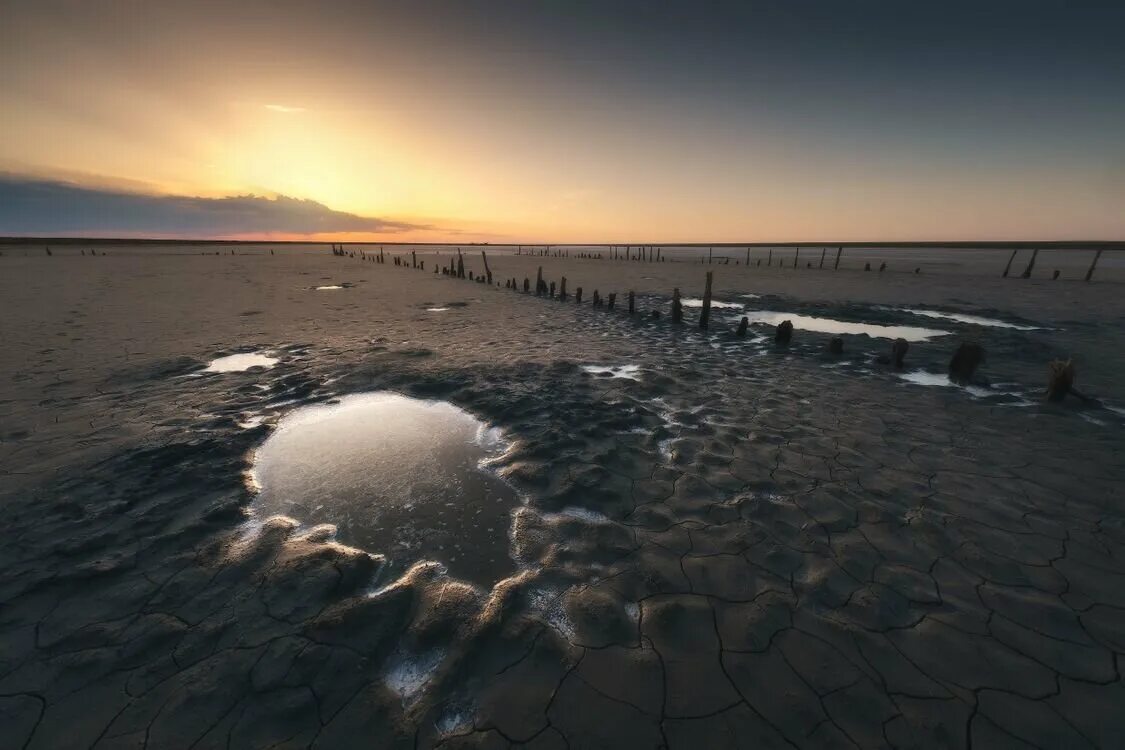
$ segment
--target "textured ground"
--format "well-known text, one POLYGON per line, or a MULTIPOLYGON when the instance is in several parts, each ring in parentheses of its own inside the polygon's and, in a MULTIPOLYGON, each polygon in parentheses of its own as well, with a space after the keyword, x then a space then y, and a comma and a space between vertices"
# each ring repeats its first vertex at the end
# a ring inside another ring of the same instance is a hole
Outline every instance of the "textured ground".
MULTIPOLYGON (((666 322, 527 297, 429 273, 320 254, 208 256, 1 257, 0 496, 6 518, 0 556, 0 747, 122 747, 1119 747, 1125 732, 1125 536, 1123 419, 1115 410, 1038 403, 1047 359, 1074 355, 1082 387, 1112 407, 1125 404, 1120 372, 1125 309, 1119 285, 956 276, 716 267, 716 297, 761 293, 763 307, 879 321, 889 314, 862 303, 970 309, 1045 328, 1028 332, 910 321, 956 332, 910 348, 910 365, 941 372, 957 339, 975 337, 990 350, 985 372, 1010 395, 974 397, 961 389, 912 386, 873 361, 889 344, 850 336, 843 361, 823 354, 828 336, 799 333, 789 348, 732 338, 726 317, 707 335, 666 322), (340 395, 383 388, 450 401, 503 428, 514 445, 498 469, 523 497, 509 534, 519 573, 486 592, 447 578, 436 565, 418 565, 398 581, 381 574, 379 558, 278 518, 255 530, 246 524, 248 454, 287 408, 340 395), (218 354, 261 349, 276 351, 282 361, 272 370, 192 376, 218 354), (636 379, 589 375, 582 364, 641 365, 636 379), (310 287, 345 282, 354 286, 324 293, 310 287)), ((698 296, 704 269, 698 266, 496 257, 495 277, 566 274, 571 288, 642 292, 638 308, 665 310, 671 285, 698 296)))

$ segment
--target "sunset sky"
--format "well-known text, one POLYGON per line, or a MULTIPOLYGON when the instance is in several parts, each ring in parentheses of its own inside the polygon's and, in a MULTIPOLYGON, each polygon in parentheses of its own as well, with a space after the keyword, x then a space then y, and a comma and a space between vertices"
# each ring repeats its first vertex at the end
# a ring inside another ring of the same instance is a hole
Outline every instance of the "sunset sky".
POLYGON ((561 242, 614 242, 1125 238, 1125 3, 1041 2, 658 2, 433 1, 388 2, 0 0, 0 235, 141 236, 561 242))

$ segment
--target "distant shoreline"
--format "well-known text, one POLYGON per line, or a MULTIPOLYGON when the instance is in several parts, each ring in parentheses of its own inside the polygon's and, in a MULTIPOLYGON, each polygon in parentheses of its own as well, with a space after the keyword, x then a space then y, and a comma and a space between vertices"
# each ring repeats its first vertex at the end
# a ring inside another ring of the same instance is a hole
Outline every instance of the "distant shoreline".
POLYGON ((790 247, 897 248, 986 249, 1125 250, 1125 240, 983 241, 878 241, 870 242, 848 241, 762 242, 550 242, 505 243, 477 242, 334 241, 328 240, 243 240, 44 237, 0 237, 0 245, 41 245, 45 244, 68 245, 164 245, 173 246, 196 245, 235 246, 287 245, 325 245, 342 244, 351 246, 430 247, 493 247, 497 248, 536 247, 636 247, 641 246, 667 248, 781 248, 790 247))

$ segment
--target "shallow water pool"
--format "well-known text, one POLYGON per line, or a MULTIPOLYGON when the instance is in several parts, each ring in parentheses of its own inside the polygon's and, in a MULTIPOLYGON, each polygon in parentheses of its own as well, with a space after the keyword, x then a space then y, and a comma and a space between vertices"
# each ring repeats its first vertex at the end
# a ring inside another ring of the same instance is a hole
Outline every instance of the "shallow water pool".
POLYGON ((435 560, 444 564, 452 576, 489 586, 515 569, 509 553, 510 512, 518 501, 515 491, 483 465, 506 448, 500 433, 453 404, 414 399, 388 392, 345 396, 335 403, 302 407, 282 418, 269 438, 255 451, 251 476, 259 492, 250 509, 258 521, 273 515, 287 515, 308 526, 326 523, 337 526, 336 541, 386 556, 391 572, 401 572, 418 560, 435 560))
POLYGON ((747 311, 746 316, 751 324, 763 324, 775 326, 786 320, 791 320, 795 329, 826 333, 839 334, 865 335, 873 337, 891 339, 901 338, 911 342, 926 341, 935 337, 949 335, 948 331, 920 327, 851 322, 828 318, 772 311, 747 311))
POLYGON ((254 367, 270 368, 277 363, 278 359, 259 352, 241 353, 219 357, 208 363, 205 372, 231 372, 244 371, 254 367))

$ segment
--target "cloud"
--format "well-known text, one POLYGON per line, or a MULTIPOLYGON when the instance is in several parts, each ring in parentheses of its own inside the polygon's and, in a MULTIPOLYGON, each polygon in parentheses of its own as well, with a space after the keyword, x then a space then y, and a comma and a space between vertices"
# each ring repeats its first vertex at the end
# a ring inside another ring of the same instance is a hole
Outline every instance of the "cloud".
POLYGON ((109 188, 84 187, 74 184, 0 173, 0 235, 166 236, 197 238, 266 234, 306 235, 349 232, 390 233, 433 229, 433 226, 361 216, 335 210, 315 201, 279 196, 273 198, 251 195, 211 198, 168 195, 154 195, 109 188))
POLYGON ((272 111, 282 113, 298 113, 306 111, 305 108, 299 107, 294 107, 277 104, 265 104, 264 107, 272 111))

